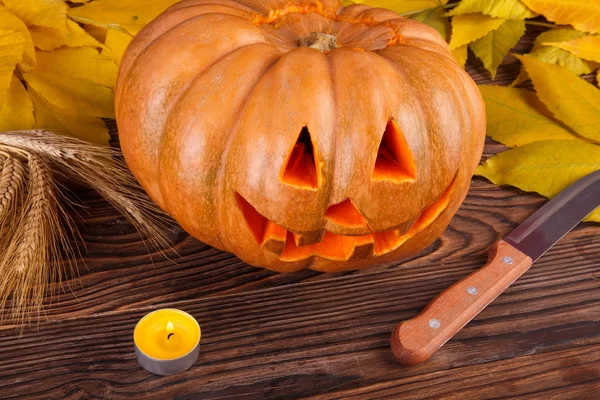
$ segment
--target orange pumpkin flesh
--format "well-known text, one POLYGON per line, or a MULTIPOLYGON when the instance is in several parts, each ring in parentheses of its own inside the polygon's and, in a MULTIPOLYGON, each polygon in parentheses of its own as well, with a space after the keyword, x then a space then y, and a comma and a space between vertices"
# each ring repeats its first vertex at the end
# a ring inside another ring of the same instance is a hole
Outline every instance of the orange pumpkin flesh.
POLYGON ((149 195, 195 237, 217 248, 233 252, 248 263, 280 271, 292 271, 304 268, 329 271, 358 268, 397 260, 422 250, 441 234, 464 199, 482 151, 485 132, 484 106, 476 85, 453 59, 444 40, 430 27, 387 10, 358 5, 343 7, 335 0, 185 0, 171 7, 134 37, 122 60, 116 91, 116 112, 121 144, 128 165, 149 195))

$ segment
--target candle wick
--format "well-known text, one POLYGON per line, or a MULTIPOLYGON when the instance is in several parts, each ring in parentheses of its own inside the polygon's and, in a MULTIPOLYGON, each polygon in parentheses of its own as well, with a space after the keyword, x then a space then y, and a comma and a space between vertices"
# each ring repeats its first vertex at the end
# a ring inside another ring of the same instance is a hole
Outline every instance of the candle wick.
POLYGON ((170 340, 170 337, 175 334, 173 333, 169 333, 167 337, 167 340, 170 340))

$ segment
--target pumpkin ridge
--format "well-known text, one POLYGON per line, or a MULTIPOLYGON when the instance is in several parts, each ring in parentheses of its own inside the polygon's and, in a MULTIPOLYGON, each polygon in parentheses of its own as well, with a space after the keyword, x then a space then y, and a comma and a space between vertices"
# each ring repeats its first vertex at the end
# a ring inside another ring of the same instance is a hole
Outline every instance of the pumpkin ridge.
MULTIPOLYGON (((219 173, 217 173, 216 192, 220 194, 216 198, 217 219, 221 226, 226 226, 224 213, 226 209, 221 203, 227 198, 225 193, 226 187, 224 180, 224 176, 223 167, 228 165, 228 159, 234 137, 231 133, 226 139, 220 159, 220 166, 219 173)), ((246 97, 243 102, 239 107, 238 116, 242 115, 256 88, 263 80, 268 73, 282 58, 281 56, 268 66, 263 72, 260 78, 256 80, 248 91, 246 97)), ((222 235, 222 243, 229 248, 232 247, 229 237, 226 235, 222 235)), ((231 127, 230 132, 236 132, 240 122, 240 118, 236 118, 231 127)))
MULTIPOLYGON (((460 109, 460 117, 462 125, 462 119, 474 114, 474 110, 465 109, 463 98, 470 90, 466 85, 454 85, 454 91, 448 91, 454 102, 460 109)), ((406 65, 391 57, 391 55, 378 53, 377 54, 387 61, 399 74, 406 76, 410 76, 412 72, 405 69, 407 65, 412 65, 407 62, 406 65)), ((434 136, 444 144, 440 147, 446 147, 446 143, 453 140, 440 135, 433 135, 429 131, 425 136, 429 139, 426 148, 430 149, 426 154, 429 159, 431 156, 431 149, 434 143, 433 140, 434 136)), ((442 54, 413 46, 410 46, 412 51, 420 52, 433 58, 443 59, 445 57, 442 54)), ((424 118, 427 120, 426 126, 430 127, 439 125, 438 117, 432 117, 433 114, 429 111, 423 111, 424 118)), ((430 110, 429 99, 425 97, 415 95, 414 97, 419 104, 421 110, 430 110)), ((452 66, 455 73, 461 67, 452 59, 451 63, 444 62, 446 66, 452 66)), ((454 166, 448 166, 442 169, 450 168, 452 170, 458 169, 458 164, 454 166)), ((396 50, 391 48, 381 50, 392 51, 396 50)), ((426 163, 433 165, 431 159, 426 163)), ((448 76, 442 80, 451 80, 448 76)), ((464 126, 461 125, 461 131, 464 131, 464 126)), ((447 186, 440 185, 443 189, 447 186)), ((417 86, 415 90, 421 90, 417 86)), ((440 126, 437 130, 443 130, 440 126)), ((470 104, 466 106, 472 108, 470 104)), ((413 83, 412 87, 416 87, 413 83)))
POLYGON ((184 0, 175 3, 168 7, 165 12, 184 9, 188 10, 191 8, 205 6, 220 6, 229 7, 233 9, 239 8, 250 13, 260 13, 260 10, 239 2, 235 0, 206 0, 206 2, 195 0, 184 0), (193 3, 191 4, 185 4, 187 3, 193 3))
MULTIPOLYGON (((271 43, 260 42, 244 45, 234 49, 230 52, 226 53, 221 57, 201 71, 188 82, 185 87, 178 95, 173 98, 170 108, 164 119, 164 123, 161 129, 160 143, 159 147, 158 161, 161 166, 163 157, 167 157, 168 153, 164 153, 165 149, 172 148, 168 141, 173 139, 167 134, 173 118, 179 118, 175 113, 181 108, 181 103, 200 80, 220 66, 221 63, 231 61, 237 54, 242 53, 253 47, 259 47, 268 46, 274 50, 274 53, 280 53, 271 43)), ((168 175, 171 171, 159 168, 157 178, 159 182, 159 189, 162 196, 167 198, 169 193, 172 189, 163 183, 165 179, 164 174, 168 175)), ((256 56, 256 58, 261 58, 265 49, 259 49, 264 51, 256 56)), ((233 135, 230 129, 228 132, 229 136, 233 135)), ((222 247, 222 241, 219 237, 219 243, 222 247)), ((219 247, 219 244, 211 244, 215 247, 219 247)), ((209 208, 216 209, 216 204, 209 208)), ((171 207, 167 202, 167 210, 171 207)), ((215 178, 211 184, 215 184, 216 180, 215 178)), ((217 168, 218 172, 224 168, 217 168)), ((201 103, 207 100, 202 99, 201 103)), ((263 73, 271 67, 269 66, 263 73)))
MULTIPOLYGON (((156 35, 153 39, 146 43, 144 45, 141 49, 137 49, 137 54, 130 60, 127 58, 129 51, 124 54, 119 71, 118 82, 125 80, 131 70, 136 62, 147 50, 150 47, 158 40, 173 29, 191 20, 205 16, 203 15, 220 14, 230 16, 236 16, 243 19, 237 15, 233 14, 219 13, 212 12, 208 13, 203 13, 191 16, 176 23, 172 26, 156 35)), ((169 11, 173 14, 180 12, 179 10, 187 11, 186 7, 178 8, 170 8, 165 11, 169 11)), ((152 26, 152 21, 149 25, 145 26, 136 37, 139 40, 143 33, 152 26)), ((207 4, 200 4, 193 7, 205 6, 207 4)), ((179 4, 178 2, 173 5, 179 4)), ((236 10, 233 7, 232 10, 236 10)))
MULTIPOLYGON (((202 59, 207 67, 223 56, 242 46, 264 40, 264 36, 260 30, 243 18, 224 14, 204 14, 175 25, 164 34, 158 37, 131 62, 131 66, 117 91, 120 97, 119 108, 121 113, 134 113, 129 123, 137 125, 122 126, 123 117, 118 125, 122 131, 130 130, 132 134, 124 133, 122 145, 145 149, 146 160, 130 158, 133 153, 125 151, 125 157, 131 166, 140 163, 149 162, 152 172, 148 171, 144 174, 138 174, 141 182, 159 204, 163 204, 163 194, 156 181, 157 171, 156 166, 163 149, 157 145, 163 141, 165 124, 174 104, 170 99, 180 96, 186 88, 188 82, 174 79, 177 70, 153 57, 155 51, 169 47, 173 40, 178 40, 181 32, 198 32, 196 37, 202 40, 211 36, 210 33, 198 31, 197 27, 209 25, 219 32, 225 31, 223 23, 228 21, 241 31, 228 39, 220 37, 220 41, 213 44, 185 42, 185 47, 196 54, 212 52, 202 59), (149 82, 166 82, 164 91, 157 93, 160 102, 139 101, 139 99, 125 103, 125 99, 135 93, 150 90, 149 82), (158 67, 149 70, 150 64, 158 67), (157 75, 157 70, 164 72, 157 75)), ((202 61, 192 64, 183 64, 177 77, 184 73, 194 77, 193 67, 197 70, 196 74, 204 70, 202 61)))
MULTIPOLYGON (((471 132, 472 140, 477 139, 477 132, 483 129, 484 133, 486 128, 485 121, 486 111, 484 106, 480 106, 483 104, 483 98, 475 83, 470 76, 458 63, 451 64, 453 70, 462 83, 466 93, 472 101, 464 102, 468 108, 468 111, 464 113, 470 122, 470 129, 467 130, 471 132), (475 110, 476 103, 472 96, 474 95, 478 101, 479 99, 480 110, 475 110), (471 117, 475 115, 483 115, 483 118, 476 119, 471 117)), ((477 148, 478 154, 482 154, 485 141, 485 135, 479 137, 479 147, 477 148)), ((473 169, 475 169, 479 164, 479 158, 474 162, 473 169)))
MULTIPOLYGON (((454 62, 456 61, 449 52, 442 52, 432 49, 428 48, 424 48, 415 44, 410 40, 406 40, 405 42, 399 43, 394 44, 394 46, 402 47, 404 46, 409 47, 412 49, 416 49, 420 51, 424 51, 427 52, 444 57, 454 62)), ((389 48, 389 47, 381 49, 374 51, 376 52, 380 52, 389 48)), ((386 55, 380 54, 381 56, 389 59, 386 55)), ((429 41, 427 42, 434 43, 429 41)), ((391 58, 390 60, 393 62, 391 58)), ((442 50, 444 49, 439 49, 442 50)))
MULTIPOLYGON (((207 13, 205 14, 196 15, 192 17, 179 22, 162 33, 147 43, 143 50, 139 51, 135 58, 131 60, 127 69, 119 72, 119 77, 126 80, 130 72, 134 69, 135 65, 139 62, 139 59, 155 45, 158 41, 162 39, 168 34, 175 29, 179 28, 183 25, 206 16, 221 15, 229 17, 236 17, 244 21, 248 21, 243 18, 236 15, 220 13, 207 13)), ((259 31, 265 41, 263 42, 257 42, 252 44, 263 43, 267 43, 267 42, 262 31, 259 31)), ((211 65, 206 69, 210 68, 211 65)))

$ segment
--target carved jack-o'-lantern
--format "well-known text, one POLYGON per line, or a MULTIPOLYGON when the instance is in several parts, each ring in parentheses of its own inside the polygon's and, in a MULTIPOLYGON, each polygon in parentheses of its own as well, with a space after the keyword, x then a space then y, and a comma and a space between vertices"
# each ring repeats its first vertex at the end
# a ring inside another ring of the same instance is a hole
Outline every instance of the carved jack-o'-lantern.
POLYGON ((150 196, 195 237, 215 247, 232 252, 248 263, 280 271, 291 271, 307 267, 324 271, 356 268, 396 260, 422 250, 443 232, 464 198, 482 150, 485 127, 484 107, 476 85, 453 59, 444 40, 431 27, 401 17, 391 11, 359 5, 344 7, 334 0, 186 0, 174 5, 137 34, 123 57, 116 93, 116 111, 122 150, 131 169, 150 196))

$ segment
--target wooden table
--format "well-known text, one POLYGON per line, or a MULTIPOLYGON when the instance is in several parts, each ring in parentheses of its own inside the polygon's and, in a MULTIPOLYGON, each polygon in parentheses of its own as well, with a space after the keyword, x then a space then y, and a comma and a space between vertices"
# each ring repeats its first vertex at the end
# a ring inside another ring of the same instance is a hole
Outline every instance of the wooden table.
MULTIPOLYGON (((9 323, 0 327, 0 398, 112 398, 245 399, 280 398, 437 399, 441 398, 600 399, 600 225, 582 224, 551 249, 538 263, 425 364, 405 368, 394 361, 388 343, 390 332, 399 321, 415 316, 435 294, 485 264, 487 246, 508 233, 543 204, 545 199, 510 188, 497 188, 481 178, 474 178, 469 195, 444 235, 420 255, 400 265, 386 265, 362 271, 326 274, 304 271, 292 274, 278 274, 246 265, 234 257, 201 244, 175 226, 170 234, 181 257, 168 261, 152 250, 150 255, 131 226, 91 191, 80 191, 80 196, 89 207, 80 228, 88 250, 78 279, 71 277, 66 290, 54 299, 45 316, 21 332, 9 323), (191 370, 172 377, 152 376, 137 364, 133 351, 132 332, 137 321, 146 313, 160 307, 178 307, 196 316, 203 330, 200 358, 191 370)), ((513 59, 501 68, 496 83, 508 84, 520 69, 513 59)), ((480 84, 490 80, 480 66, 468 70, 480 84)), ((487 142, 485 156, 504 150, 503 146, 487 142)), ((520 43, 519 51, 530 48, 533 31, 520 43)))

